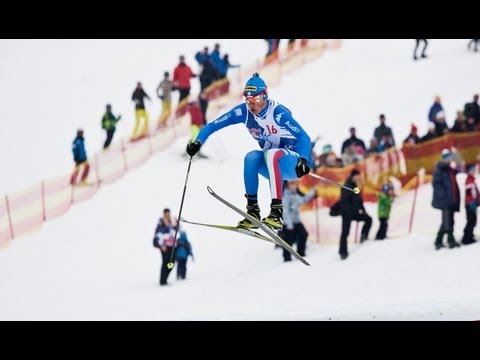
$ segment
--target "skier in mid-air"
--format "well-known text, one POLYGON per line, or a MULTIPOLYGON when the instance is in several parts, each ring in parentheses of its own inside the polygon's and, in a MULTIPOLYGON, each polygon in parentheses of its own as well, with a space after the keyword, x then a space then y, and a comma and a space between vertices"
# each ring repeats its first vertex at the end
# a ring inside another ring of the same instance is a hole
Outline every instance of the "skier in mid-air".
MULTIPOLYGON (((310 154, 311 141, 309 136, 292 116, 291 111, 284 106, 268 98, 267 85, 256 72, 246 83, 243 94, 245 98, 245 103, 240 104, 207 125, 202 129, 194 141, 187 144, 187 153, 192 157, 198 152, 210 135, 225 127, 236 124, 243 123, 262 150, 254 150, 246 154, 244 161, 244 180, 247 202, 247 213, 260 221, 260 209, 258 205, 257 193, 259 184, 258 173, 269 180, 271 195, 271 207, 270 214, 261 221, 273 229, 281 229, 283 216, 282 193, 283 181, 299 178, 309 173, 311 165, 310 154)), ((246 217, 238 223, 237 227, 249 229, 259 228, 246 217)))

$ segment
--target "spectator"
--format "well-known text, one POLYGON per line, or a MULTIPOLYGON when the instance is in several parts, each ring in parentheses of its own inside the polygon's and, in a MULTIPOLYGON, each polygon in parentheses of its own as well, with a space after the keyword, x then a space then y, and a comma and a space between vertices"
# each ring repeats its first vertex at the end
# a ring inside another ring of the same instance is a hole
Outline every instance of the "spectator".
POLYGON ((88 176, 89 172, 89 165, 85 148, 84 139, 84 133, 82 129, 77 130, 77 135, 73 142, 72 146, 72 150, 75 164, 75 168, 71 176, 70 183, 72 185, 76 185, 77 177, 80 171, 82 170, 81 180, 79 185, 89 185, 86 180, 88 176))
POLYGON ((173 81, 169 77, 169 71, 165 71, 163 79, 158 86, 156 90, 158 98, 162 101, 162 111, 158 121, 157 128, 160 128, 166 126, 166 123, 170 115, 171 111, 171 92, 174 91, 173 81))
POLYGON ((162 263, 160 273, 160 286, 168 285, 167 280, 169 275, 171 271, 167 266, 170 261, 173 251, 173 256, 172 261, 175 261, 175 251, 174 246, 175 228, 176 224, 171 217, 170 211, 167 207, 163 212, 163 217, 159 219, 155 233, 153 241, 153 246, 160 249, 162 257, 162 263))
POLYGON ((480 41, 480 39, 471 39, 468 43, 468 50, 470 50, 472 45, 474 46, 474 47, 473 51, 476 52, 478 51, 478 44, 480 41))
POLYGON ((436 117, 434 121, 436 132, 438 136, 441 136, 445 134, 449 131, 448 125, 446 123, 443 110, 441 111, 436 114, 436 117))
POLYGON ((103 149, 107 149, 110 145, 116 130, 116 124, 121 118, 121 114, 117 117, 114 116, 112 112, 112 108, 110 104, 106 104, 106 111, 102 118, 102 128, 106 131, 107 135, 107 137, 104 143, 103 149))
POLYGON ((421 55, 422 58, 426 58, 427 56, 425 53, 426 49, 428 45, 428 40, 426 39, 415 39, 416 41, 416 43, 414 51, 414 60, 416 60, 418 59, 417 54, 417 50, 419 47, 421 41, 422 43, 423 41, 424 45, 421 55))
POLYGON ((366 147, 364 141, 356 137, 356 130, 353 126, 349 129, 350 133, 350 138, 346 139, 343 143, 342 145, 341 152, 343 154, 348 146, 352 143, 361 147, 362 149, 363 147, 363 151, 366 151, 366 147))
POLYGON ((148 135, 149 116, 145 109, 144 98, 151 99, 146 93, 143 88, 141 82, 137 82, 137 86, 132 95, 132 99, 135 103, 135 118, 136 122, 131 139, 133 141, 137 140, 148 135), (140 132, 140 135, 138 135, 138 132, 142 118, 143 120, 143 126, 140 132))
POLYGON ((410 133, 404 141, 403 143, 406 144, 410 144, 414 145, 420 143, 421 141, 420 137, 418 135, 418 129, 413 123, 411 126, 411 131, 410 133))
POLYGON ((429 123, 428 130, 427 134, 423 136, 420 140, 420 144, 421 143, 434 139, 438 137, 436 130, 436 128, 434 123, 429 123))
POLYGON ((478 103, 479 98, 479 94, 475 94, 473 98, 473 102, 465 104, 464 111, 465 118, 469 119, 467 118, 473 117, 475 120, 475 125, 476 125, 480 124, 480 107, 478 103))
POLYGON ((332 151, 332 145, 328 144, 324 146, 322 150, 322 154, 316 159, 316 168, 321 167, 326 167, 331 168, 342 167, 342 163, 341 159, 338 159, 336 154, 332 151))
MULTIPOLYGON (((284 189, 283 198, 284 209, 283 216, 283 232, 285 241, 291 246, 296 240, 297 247, 297 251, 300 256, 305 256, 306 244, 308 233, 300 219, 299 208, 301 205, 307 202, 316 196, 316 190, 312 189, 305 195, 300 192, 298 186, 298 179, 287 181, 284 189)), ((291 253, 283 249, 283 256, 284 262, 291 261, 291 253)))
POLYGON ((201 111, 203 120, 203 125, 206 125, 207 123, 207 117, 206 115, 208 107, 209 101, 207 93, 204 91, 200 93, 199 98, 198 98, 201 111))
POLYGON ((394 147, 395 143, 393 133, 391 128, 385 125, 385 121, 386 121, 384 113, 379 116, 380 124, 374 131, 374 136, 380 144, 381 140, 382 142, 382 138, 385 134, 391 137, 391 141, 394 147))
POLYGON ((473 231, 477 223, 477 213, 476 215, 477 208, 480 204, 480 195, 479 190, 475 182, 475 163, 467 167, 467 176, 465 184, 465 205, 467 222, 464 230, 464 234, 461 243, 464 245, 475 243, 476 241, 474 237, 473 231))
POLYGON ((467 125, 464 117, 464 113, 461 111, 457 111, 457 116, 454 122, 454 124, 450 130, 452 132, 458 133, 467 131, 467 125))
POLYGON ((224 69, 223 73, 220 74, 220 78, 226 78, 227 76, 228 70, 231 68, 238 68, 241 66, 239 65, 235 65, 231 64, 229 58, 229 54, 225 54, 222 60, 224 65, 224 69))
POLYGON ((289 39, 288 42, 287 51, 289 51, 289 52, 293 50, 295 46, 295 43, 297 39, 289 39))
POLYGON ((274 39, 264 39, 267 43, 267 52, 265 57, 268 58, 271 54, 273 50, 273 45, 274 39))
MULTIPOLYGON (((201 93, 198 99, 187 104, 187 111, 189 112, 191 119, 191 137, 190 141, 194 141, 197 137, 200 131, 206 123, 205 124, 204 116, 202 112, 201 103, 201 97, 206 95, 203 93, 201 93)), ((208 158, 199 151, 197 154, 199 158, 208 158)))
POLYGON ((460 211, 460 193, 456 177, 458 171, 452 167, 452 153, 446 149, 442 153, 442 160, 438 162, 434 171, 432 180, 433 192, 432 207, 442 211, 442 221, 435 243, 435 248, 438 250, 443 247, 443 238, 446 233, 449 247, 450 248, 458 247, 459 245, 455 240, 453 233, 454 229, 454 213, 460 211))
POLYGON ((215 68, 211 57, 208 53, 208 47, 205 47, 202 53, 198 52, 195 57, 198 63, 201 65, 202 69, 199 76, 200 84, 201 91, 202 91, 212 84, 219 76, 219 75, 215 68))
POLYGON ((211 60, 213 64, 213 66, 217 74, 218 74, 218 78, 222 77, 222 74, 226 74, 225 65, 221 57, 220 52, 220 44, 216 43, 214 46, 214 49, 210 55, 211 60))
POLYGON ((363 160, 363 155, 362 155, 358 153, 356 145, 352 142, 345 150, 345 151, 342 155, 342 160, 343 166, 348 166, 354 163, 356 163, 362 160, 363 160))
POLYGON ((187 269, 186 265, 187 265, 188 256, 191 256, 193 261, 194 257, 192 251, 191 245, 187 237, 186 232, 181 231, 179 237, 177 241, 176 255, 177 267, 177 279, 185 280, 186 278, 187 269))
POLYGON ((383 152, 388 150, 389 149, 394 147, 394 144, 393 139, 390 135, 384 134, 383 133, 380 143, 378 144, 378 148, 379 152, 383 152))
POLYGON ((435 122, 438 113, 441 112, 443 113, 444 111, 443 107, 441 103, 441 99, 439 95, 435 96, 433 105, 431 107, 428 114, 428 118, 430 122, 435 122))
POLYGON ((476 126, 475 123, 475 119, 472 117, 468 117, 466 121, 466 128, 467 132, 471 132, 480 130, 480 124, 476 126))
POLYGON ((380 223, 378 231, 375 238, 377 240, 383 240, 387 237, 388 225, 388 221, 390 216, 391 208, 395 196, 393 186, 387 183, 382 186, 382 191, 378 197, 378 216, 380 223))
MULTIPOLYGON (((339 253, 342 260, 346 259, 348 257, 347 240, 350 230, 351 221, 361 221, 365 222, 361 232, 361 242, 367 240, 372 223, 372 218, 367 213, 364 207, 361 195, 352 192, 342 188, 340 202, 340 214, 342 217, 342 229, 340 243, 339 253)), ((358 186, 360 175, 359 169, 353 169, 350 176, 345 183, 346 187, 354 188, 358 186)))
POLYGON ((182 54, 179 58, 179 64, 174 70, 173 80, 174 86, 178 89, 180 94, 179 99, 179 104, 184 99, 189 96, 191 87, 190 79, 197 76, 197 75, 193 73, 191 69, 185 62, 185 58, 182 54))
POLYGON ((379 144, 377 138, 375 137, 373 137, 370 141, 369 147, 366 152, 367 156, 368 157, 377 155, 379 152, 379 147, 378 149, 379 144))

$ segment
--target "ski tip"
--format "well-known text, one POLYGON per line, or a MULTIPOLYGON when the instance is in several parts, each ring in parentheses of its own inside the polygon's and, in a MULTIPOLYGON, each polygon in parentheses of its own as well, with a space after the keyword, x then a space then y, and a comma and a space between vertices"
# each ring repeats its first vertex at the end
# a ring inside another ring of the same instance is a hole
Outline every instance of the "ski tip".
POLYGON ((207 191, 211 194, 213 194, 214 193, 212 189, 211 190, 210 186, 207 186, 207 191))

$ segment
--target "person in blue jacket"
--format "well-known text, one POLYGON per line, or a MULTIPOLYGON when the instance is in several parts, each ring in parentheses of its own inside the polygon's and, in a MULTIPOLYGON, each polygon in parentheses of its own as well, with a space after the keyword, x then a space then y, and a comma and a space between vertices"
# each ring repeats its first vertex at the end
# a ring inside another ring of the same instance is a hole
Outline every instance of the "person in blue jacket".
MULTIPOLYGON (((244 88, 245 103, 240 104, 202 128, 195 141, 191 142, 187 145, 187 153, 192 157, 198 152, 210 135, 228 126, 236 124, 244 124, 251 135, 258 143, 261 150, 253 150, 246 154, 244 161, 244 181, 247 203, 247 213, 260 220, 260 211, 257 195, 259 184, 259 174, 269 180, 271 197, 270 214, 260 221, 274 229, 282 229, 283 208, 282 201, 283 191, 282 187, 283 181, 299 178, 309 173, 312 165, 310 148, 311 142, 310 137, 293 117, 289 109, 273 100, 268 98, 267 85, 257 72, 247 82, 244 88)), ((237 227, 253 229, 258 227, 246 218, 238 223, 237 227)))
POLYGON ((176 257, 178 265, 177 268, 177 279, 182 279, 182 280, 186 279, 187 267, 186 268, 188 256, 191 256, 193 261, 194 258, 191 245, 188 239, 185 231, 180 231, 180 235, 177 240, 176 257))
POLYGON ((221 77, 221 74, 225 74, 226 72, 225 68, 226 66, 220 54, 220 43, 219 45, 218 43, 214 45, 214 49, 210 55, 210 58, 218 75, 221 77))
POLYGON ((442 221, 435 243, 435 248, 438 250, 443 247, 443 238, 446 233, 449 249, 460 246, 455 240, 453 233, 454 231, 454 213, 460 211, 460 192, 456 177, 459 171, 452 167, 452 161, 453 155, 448 149, 442 150, 442 160, 438 162, 434 171, 432 180, 433 192, 432 207, 442 211, 442 221))
POLYGON ((435 124, 437 117, 437 113, 438 115, 441 111, 442 112, 444 116, 444 110, 442 105, 441 102, 441 97, 437 95, 434 99, 434 102, 430 108, 428 115, 428 118, 430 122, 434 122, 435 124))
POLYGON ((85 148, 84 137, 84 133, 82 129, 78 129, 77 134, 72 144, 72 151, 75 164, 75 168, 71 176, 70 181, 71 185, 76 185, 77 177, 79 173, 83 168, 80 185, 86 185, 86 179, 89 173, 89 165, 85 148))

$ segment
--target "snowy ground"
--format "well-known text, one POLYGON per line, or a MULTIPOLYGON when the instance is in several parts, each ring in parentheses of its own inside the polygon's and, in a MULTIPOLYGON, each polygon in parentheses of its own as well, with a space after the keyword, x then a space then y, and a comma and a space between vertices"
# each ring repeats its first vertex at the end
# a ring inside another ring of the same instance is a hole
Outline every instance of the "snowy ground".
MULTIPOLYGON (((169 149, 151 159, 143 166, 124 176, 120 182, 102 188, 91 200, 74 206, 66 215, 49 222, 38 232, 14 240, 0 250, 0 320, 335 320, 480 320, 480 284, 476 276, 480 269, 480 245, 433 251, 434 223, 430 232, 379 242, 372 241, 350 247, 350 256, 347 261, 339 261, 336 245, 309 244, 307 258, 312 266, 308 268, 297 261, 283 264, 280 250, 267 243, 232 233, 192 226, 185 226, 193 246, 195 262, 189 262, 187 280, 179 283, 172 272, 170 287, 158 287, 160 256, 151 243, 156 222, 165 206, 177 213, 187 164, 181 155, 187 138, 178 141, 169 149)), ((358 111, 365 124, 365 138, 374 128, 378 111, 407 114, 401 117, 391 115, 395 130, 401 131, 414 108, 427 111, 431 94, 436 92, 433 73, 450 63, 447 79, 448 90, 461 104, 474 92, 472 74, 478 74, 474 55, 463 56, 463 41, 438 40, 439 48, 431 47, 431 62, 423 70, 432 73, 415 86, 419 93, 412 97, 410 85, 418 70, 410 65, 411 41, 399 40, 397 44, 379 41, 382 52, 370 41, 349 40, 344 42, 344 48, 285 78, 280 87, 271 89, 272 96, 285 103, 307 129, 328 139, 342 138, 352 120, 349 108, 365 103, 358 111), (373 69, 388 60, 404 75, 396 74, 395 86, 381 80, 385 75, 383 66, 377 74, 373 69), (370 73, 367 89, 353 94, 366 73, 370 73), (312 74, 319 75, 314 87, 309 87, 312 74), (298 84, 312 90, 299 95, 298 84), (429 91, 423 81, 432 81, 429 91), (328 127, 334 117, 337 127, 328 127), (400 50, 409 52, 399 59, 400 50), (355 63, 346 63, 355 54, 355 63), (324 99, 319 107, 316 98, 324 99), (382 100, 367 102, 377 97, 382 100)), ((196 160, 192 165, 183 216, 190 220, 230 224, 238 221, 238 216, 210 196, 205 189, 207 185, 232 202, 243 206, 243 154, 256 146, 247 133, 237 125, 212 136, 204 149, 212 160, 196 160)), ((261 209, 268 209, 268 184, 262 179, 259 193, 261 209)), ((436 219, 439 215, 425 205, 418 212, 429 213, 436 219)))

